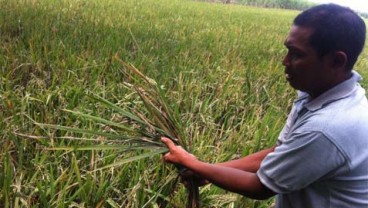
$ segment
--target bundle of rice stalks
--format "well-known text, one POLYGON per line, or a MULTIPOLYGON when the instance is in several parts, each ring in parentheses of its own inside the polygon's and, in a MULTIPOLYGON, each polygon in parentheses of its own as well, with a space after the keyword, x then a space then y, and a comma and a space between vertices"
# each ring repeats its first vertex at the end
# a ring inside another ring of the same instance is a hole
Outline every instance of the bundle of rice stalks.
MULTIPOLYGON (((127 78, 125 86, 135 92, 144 106, 142 111, 135 109, 127 110, 93 93, 87 93, 88 96, 100 104, 118 113, 125 122, 118 122, 78 111, 68 110, 64 110, 79 117, 103 124, 114 130, 106 132, 102 131, 96 131, 73 127, 49 124, 35 123, 42 128, 49 128, 61 130, 69 132, 85 134, 106 138, 107 141, 118 141, 118 145, 111 144, 107 145, 98 145, 75 147, 57 147, 47 148, 50 150, 102 150, 119 149, 119 151, 133 151, 150 150, 136 156, 125 158, 114 163, 98 169, 97 170, 114 167, 130 162, 141 159, 164 153, 168 151, 166 147, 161 141, 161 136, 168 137, 178 145, 181 145, 184 149, 188 150, 189 142, 181 128, 182 126, 178 117, 178 112, 173 112, 167 104, 162 89, 160 89, 155 81, 146 76, 133 66, 124 62, 115 54, 114 59, 122 64, 123 69, 123 73, 127 78)), ((199 192, 198 188, 193 181, 189 181, 187 188, 188 192, 188 197, 187 208, 193 208, 199 207, 199 192)), ((176 166, 179 174, 186 170, 182 167, 176 166)))

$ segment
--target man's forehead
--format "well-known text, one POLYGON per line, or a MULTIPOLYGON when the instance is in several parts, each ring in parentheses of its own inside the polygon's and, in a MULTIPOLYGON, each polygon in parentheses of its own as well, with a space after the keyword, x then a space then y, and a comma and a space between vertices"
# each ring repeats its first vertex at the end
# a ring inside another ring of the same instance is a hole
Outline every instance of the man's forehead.
POLYGON ((304 27, 293 25, 291 28, 289 33, 284 42, 285 46, 300 45, 306 45, 304 46, 310 45, 309 40, 309 39, 313 32, 313 29, 308 27, 304 27))

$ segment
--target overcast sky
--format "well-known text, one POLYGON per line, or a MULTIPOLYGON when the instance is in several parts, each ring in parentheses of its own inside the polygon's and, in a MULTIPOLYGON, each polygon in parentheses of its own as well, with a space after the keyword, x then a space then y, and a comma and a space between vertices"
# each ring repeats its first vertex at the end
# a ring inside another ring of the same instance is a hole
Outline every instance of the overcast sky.
POLYGON ((350 7, 351 9, 363 12, 367 12, 368 14, 368 1, 364 0, 310 0, 308 1, 319 3, 334 3, 339 4, 341 5, 350 7))

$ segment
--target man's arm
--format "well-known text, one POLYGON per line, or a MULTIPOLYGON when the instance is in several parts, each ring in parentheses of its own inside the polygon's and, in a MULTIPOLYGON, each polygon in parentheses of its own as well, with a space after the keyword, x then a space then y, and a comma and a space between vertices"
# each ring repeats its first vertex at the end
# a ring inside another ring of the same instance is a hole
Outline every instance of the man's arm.
MULTIPOLYGON (((171 140, 167 138, 163 138, 162 140, 168 147, 170 151, 164 157, 165 161, 177 164, 184 166, 200 176, 208 180, 218 186, 227 190, 238 193, 251 198, 258 199, 266 199, 276 194, 270 190, 261 183, 256 173, 246 171, 234 168, 218 165, 205 163, 198 160, 195 156, 190 154, 180 147, 175 145, 171 140)), ((232 164, 238 164, 236 161, 232 164)))
MULTIPOLYGON (((249 172, 254 173, 256 173, 258 170, 262 161, 269 153, 273 152, 276 146, 273 147, 268 149, 262 150, 252 154, 239 159, 218 163, 216 164, 225 167, 229 167, 249 172)), ((184 183, 186 183, 186 180, 190 179, 194 179, 195 180, 197 185, 200 186, 206 185, 206 184, 210 183, 210 181, 196 174, 192 171, 188 169, 188 170, 181 174, 183 182, 184 183)))
POLYGON ((255 173, 257 172, 259 168, 261 163, 266 156, 270 153, 273 152, 276 146, 274 146, 274 147, 257 152, 239 159, 229 161, 221 163, 217 163, 217 164, 222 166, 229 167, 246 171, 250 172, 255 173))

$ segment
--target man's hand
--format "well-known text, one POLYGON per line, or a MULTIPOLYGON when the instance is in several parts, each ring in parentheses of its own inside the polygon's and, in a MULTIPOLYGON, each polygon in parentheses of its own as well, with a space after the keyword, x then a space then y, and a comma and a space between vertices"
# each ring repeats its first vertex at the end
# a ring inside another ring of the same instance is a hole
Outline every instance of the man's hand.
MULTIPOLYGON (((165 143, 169 149, 169 152, 165 154, 163 158, 167 162, 178 164, 184 166, 186 165, 184 165, 186 161, 197 160, 195 156, 191 154, 186 151, 180 146, 175 145, 169 138, 163 137, 161 139, 163 143, 165 143)), ((182 183, 184 183, 184 185, 187 185, 188 181, 194 181, 197 186, 202 186, 208 184, 209 182, 205 179, 196 174, 192 171, 190 170, 186 170, 180 174, 182 183)))
POLYGON ((169 150, 169 152, 165 154, 163 158, 167 162, 178 164, 183 165, 181 166, 186 166, 187 163, 191 161, 197 160, 197 158, 193 155, 184 150, 181 146, 178 146, 173 143, 174 142, 169 139, 170 138, 162 137, 161 140, 164 144, 165 143, 169 150))

